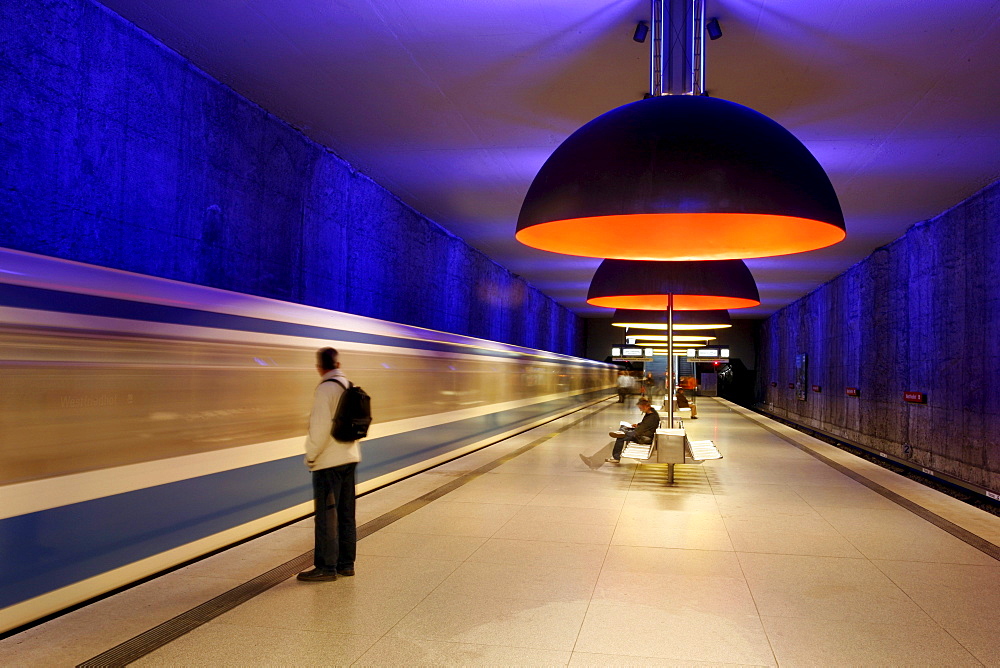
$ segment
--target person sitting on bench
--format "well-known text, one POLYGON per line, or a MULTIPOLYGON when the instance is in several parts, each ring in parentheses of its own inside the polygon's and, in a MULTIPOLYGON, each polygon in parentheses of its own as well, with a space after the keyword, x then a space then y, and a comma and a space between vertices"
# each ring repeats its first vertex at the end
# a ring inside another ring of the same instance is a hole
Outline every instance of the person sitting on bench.
POLYGON ((640 422, 619 431, 612 431, 608 435, 616 439, 610 457, 601 462, 598 457, 608 446, 604 447, 593 455, 587 456, 581 453, 579 458, 589 467, 596 470, 603 462, 619 463, 622 451, 627 441, 643 444, 651 443, 659 424, 660 419, 658 413, 652 408, 648 399, 644 397, 638 400, 636 405, 644 415, 640 422))
POLYGON ((697 419, 697 410, 695 404, 688 399, 685 394, 683 388, 678 387, 676 391, 676 405, 678 409, 690 408, 691 412, 691 419, 697 419))

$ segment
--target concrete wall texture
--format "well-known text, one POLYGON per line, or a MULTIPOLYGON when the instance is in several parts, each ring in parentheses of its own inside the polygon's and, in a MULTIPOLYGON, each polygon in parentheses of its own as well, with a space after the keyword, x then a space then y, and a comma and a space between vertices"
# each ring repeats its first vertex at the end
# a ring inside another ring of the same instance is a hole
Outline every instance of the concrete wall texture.
POLYGON ((104 7, 86 0, 0 2, 0 155, 0 246, 567 354, 583 355, 584 334, 581 319, 409 207, 326 149, 233 92, 104 7))
POLYGON ((1000 185, 998 181, 932 220, 916 224, 899 239, 879 249, 845 273, 773 315, 762 324, 758 366, 758 398, 763 407, 780 416, 955 477, 994 492, 1000 492, 1000 293, 1000 185), (807 399, 801 402, 787 385, 795 381, 795 356, 807 353, 807 399), (926 393, 926 404, 905 404, 903 394, 908 391, 926 393), (845 396, 846 387, 860 388, 858 398, 845 396), (810 391, 817 384, 821 392, 810 391))

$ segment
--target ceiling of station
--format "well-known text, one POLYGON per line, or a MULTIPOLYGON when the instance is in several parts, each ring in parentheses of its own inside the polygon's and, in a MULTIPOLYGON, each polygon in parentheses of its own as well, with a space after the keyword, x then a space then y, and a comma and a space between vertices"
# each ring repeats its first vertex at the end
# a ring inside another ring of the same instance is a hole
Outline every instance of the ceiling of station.
MULTIPOLYGON (((514 240, 516 217, 530 182, 546 158, 575 129, 607 110, 640 99, 648 87, 649 47, 631 40, 636 22, 650 18, 647 0, 104 0, 104 4, 142 28, 214 77, 329 148, 414 208, 581 316, 611 315, 585 303, 589 281, 600 260, 559 255, 529 248, 514 240)), ((744 104, 778 121, 805 143, 830 175, 846 216, 848 239, 832 247, 795 255, 747 261, 760 287, 762 306, 733 313, 734 317, 762 317, 829 280, 920 221, 935 216, 1000 177, 1000 0, 707 0, 707 15, 719 18, 724 37, 707 43, 707 87, 710 95, 744 104)))

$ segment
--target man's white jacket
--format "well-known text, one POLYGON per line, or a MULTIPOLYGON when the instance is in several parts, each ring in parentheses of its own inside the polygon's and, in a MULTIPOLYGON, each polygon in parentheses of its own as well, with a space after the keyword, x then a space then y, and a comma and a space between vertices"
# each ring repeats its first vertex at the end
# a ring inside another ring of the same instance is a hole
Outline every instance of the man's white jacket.
POLYGON ((336 441, 331 435, 333 417, 344 389, 341 383, 348 387, 349 381, 340 369, 334 369, 322 375, 322 381, 337 378, 332 382, 320 382, 314 393, 314 400, 310 416, 309 429, 305 445, 306 454, 305 461, 311 471, 323 469, 360 461, 360 450, 357 441, 345 442, 336 441))

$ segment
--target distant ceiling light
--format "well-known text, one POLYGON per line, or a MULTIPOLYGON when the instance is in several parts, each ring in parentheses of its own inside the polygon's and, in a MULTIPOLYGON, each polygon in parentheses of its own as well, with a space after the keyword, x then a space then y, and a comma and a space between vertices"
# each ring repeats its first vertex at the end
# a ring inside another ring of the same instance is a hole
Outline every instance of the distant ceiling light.
POLYGON ((753 277, 743 260, 723 260, 660 262, 636 260, 606 259, 599 266, 590 284, 587 302, 592 305, 612 308, 666 311, 672 298, 674 310, 708 310, 742 308, 756 306, 760 303, 759 294, 753 277))
MULTIPOLYGON (((673 327, 675 331, 687 330, 720 329, 732 327, 730 315, 727 310, 705 310, 689 311, 677 311, 673 313, 673 327)), ((662 311, 652 311, 617 309, 612 319, 612 326, 634 329, 657 330, 666 330, 668 314, 662 311)))
POLYGON ((633 40, 640 43, 645 42, 649 31, 649 24, 645 21, 640 21, 636 27, 633 36, 633 40))
POLYGON ((706 30, 708 35, 711 40, 717 40, 723 35, 722 30, 718 18, 711 18, 706 24, 706 30))
POLYGON ((822 166, 798 139, 774 120, 739 104, 705 96, 705 40, 709 23, 718 29, 718 20, 705 21, 705 0, 651 0, 650 85, 647 98, 609 111, 579 128, 557 147, 535 176, 522 203, 515 236, 518 241, 532 247, 563 254, 590 257, 647 260, 718 260, 777 256, 827 247, 846 238, 845 223, 836 193, 822 166))
MULTIPOLYGON (((645 334, 626 337, 627 341, 631 341, 634 345, 647 345, 653 342, 664 342, 671 338, 667 335, 660 335, 645 334)), ((708 335, 674 334, 672 340, 676 342, 700 342, 715 340, 715 336, 708 335)), ((656 343, 661 345, 663 343, 656 343)), ((675 313, 681 313, 680 311, 675 313)))

